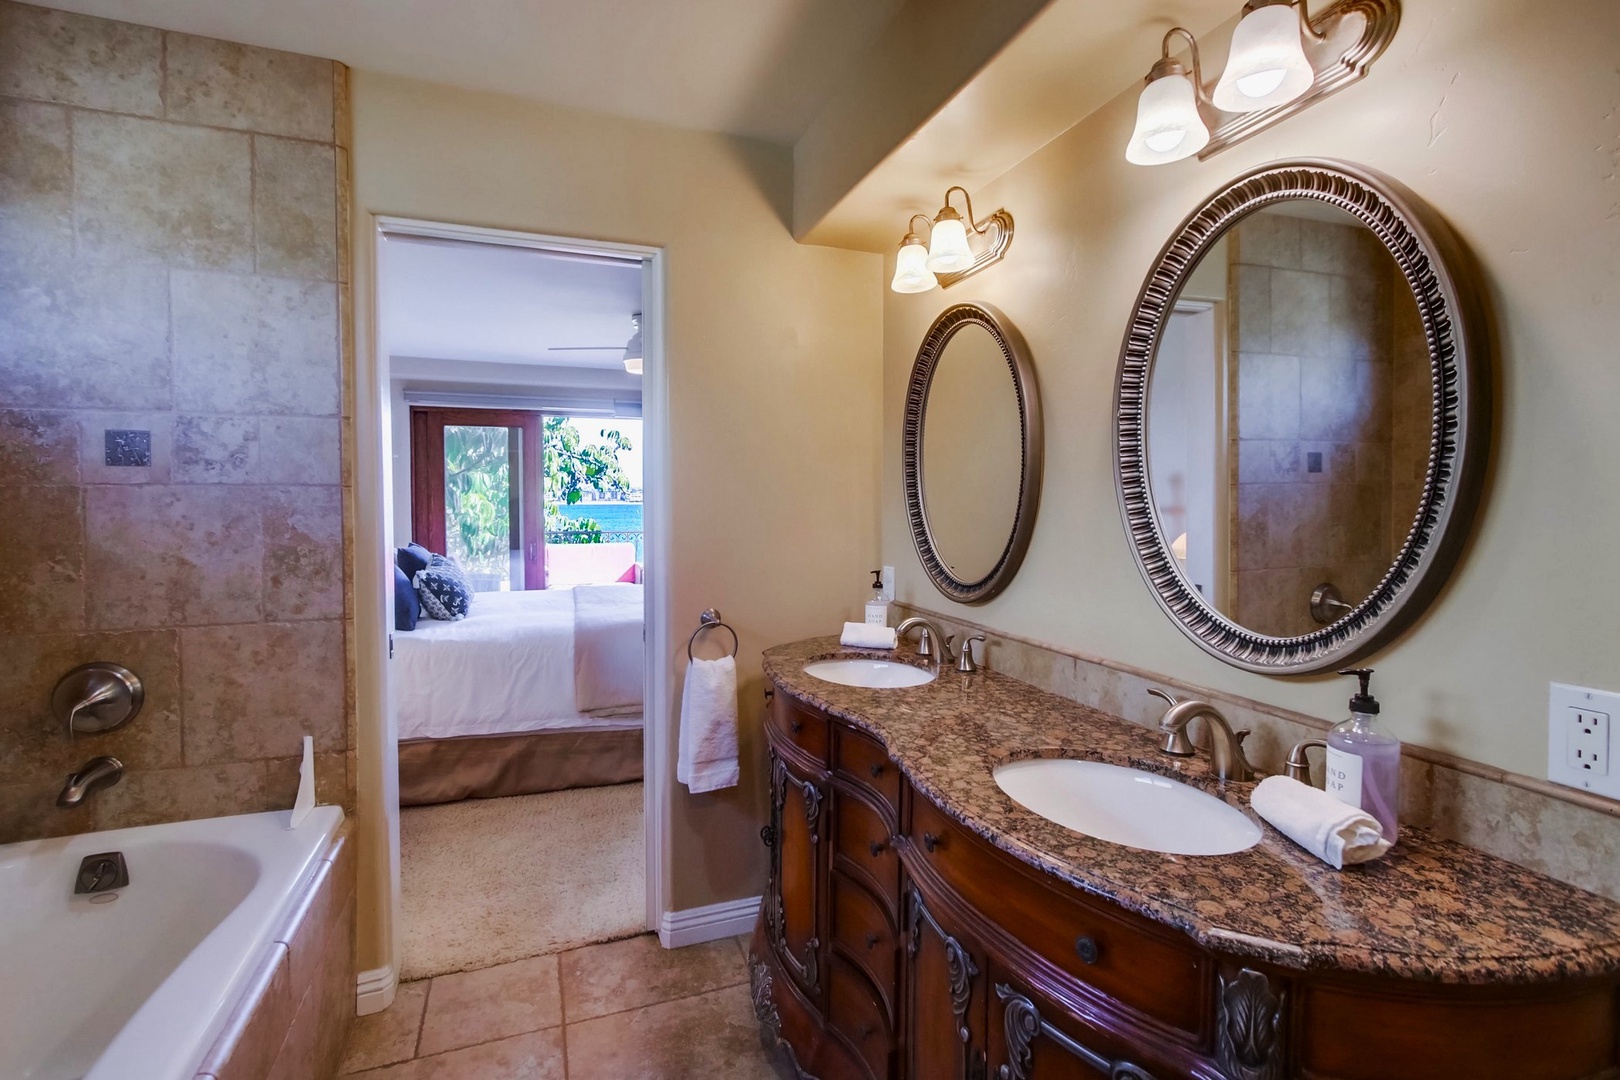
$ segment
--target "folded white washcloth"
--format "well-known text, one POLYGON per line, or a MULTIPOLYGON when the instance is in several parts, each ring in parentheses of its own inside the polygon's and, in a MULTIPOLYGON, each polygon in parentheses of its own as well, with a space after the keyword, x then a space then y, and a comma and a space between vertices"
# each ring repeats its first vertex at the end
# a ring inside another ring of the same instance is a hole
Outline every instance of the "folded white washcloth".
POLYGON ((1287 777, 1273 776, 1260 781, 1251 797, 1251 805, 1258 814, 1295 842, 1337 869, 1375 859, 1389 850, 1392 844, 1382 837, 1381 826, 1375 818, 1320 789, 1287 777))
POLYGON ((678 746, 677 780, 686 784, 693 794, 735 786, 739 779, 737 687, 735 659, 728 656, 717 660, 693 659, 689 664, 683 689, 678 746))
POLYGON ((895 629, 889 627, 863 623, 845 622, 840 639, 841 644, 846 647, 876 649, 894 649, 897 644, 897 635, 895 629))

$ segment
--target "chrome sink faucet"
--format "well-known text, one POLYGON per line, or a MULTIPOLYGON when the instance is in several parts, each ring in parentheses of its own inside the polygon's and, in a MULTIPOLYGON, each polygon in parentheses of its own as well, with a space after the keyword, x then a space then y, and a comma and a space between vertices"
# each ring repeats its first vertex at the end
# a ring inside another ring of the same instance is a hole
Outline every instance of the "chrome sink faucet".
POLYGON ((88 761, 75 772, 68 776, 64 786, 56 801, 57 806, 63 808, 79 807, 92 793, 115 785, 122 777, 124 766, 118 759, 108 756, 99 756, 88 761))
POLYGON ((953 661, 954 657, 950 647, 954 635, 948 635, 934 622, 926 617, 916 616, 903 620, 896 628, 897 638, 903 641, 913 628, 921 628, 917 650, 918 656, 928 660, 936 667, 953 661))
POLYGON ((1147 692, 1166 701, 1170 706, 1159 722, 1159 729, 1165 736, 1162 752, 1175 756, 1193 756, 1197 750, 1185 731, 1193 719, 1203 718, 1210 731, 1210 750, 1213 769, 1218 779, 1247 782, 1255 780, 1255 771, 1245 756, 1242 743, 1250 731, 1244 730, 1234 732, 1225 718, 1211 703, 1198 699, 1180 701, 1166 692, 1153 688, 1147 692))

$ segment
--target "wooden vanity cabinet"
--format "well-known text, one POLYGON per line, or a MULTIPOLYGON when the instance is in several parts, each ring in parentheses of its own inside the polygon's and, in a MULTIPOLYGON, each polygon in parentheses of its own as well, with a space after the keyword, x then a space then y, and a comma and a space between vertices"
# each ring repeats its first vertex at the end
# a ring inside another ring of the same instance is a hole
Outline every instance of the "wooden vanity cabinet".
POLYGON ((1620 992, 1613 977, 1522 985, 1463 986, 1330 971, 1302 972, 1208 951, 1185 934, 1069 885, 1024 863, 962 825, 906 780, 877 740, 776 690, 766 724, 771 760, 770 876, 749 962, 755 1015, 801 1076, 832 1080, 1413 1080, 1447 1077, 1566 1080, 1620 1077, 1620 992))

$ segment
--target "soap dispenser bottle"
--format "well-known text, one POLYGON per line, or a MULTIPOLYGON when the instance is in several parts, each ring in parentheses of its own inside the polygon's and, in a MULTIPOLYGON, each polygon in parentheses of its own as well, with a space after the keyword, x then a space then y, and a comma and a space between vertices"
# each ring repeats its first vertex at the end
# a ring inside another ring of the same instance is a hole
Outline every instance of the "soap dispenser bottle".
POLYGON ((865 606, 865 623, 869 625, 888 626, 888 604, 884 588, 881 570, 873 570, 872 594, 865 606))
POLYGON ((1343 669, 1339 674, 1359 678, 1361 688, 1349 701, 1350 717, 1331 729, 1327 735, 1326 790, 1344 802, 1358 807, 1379 821, 1384 838, 1392 844, 1397 840, 1400 751, 1400 740, 1378 725, 1379 703, 1368 691, 1372 669, 1343 669))

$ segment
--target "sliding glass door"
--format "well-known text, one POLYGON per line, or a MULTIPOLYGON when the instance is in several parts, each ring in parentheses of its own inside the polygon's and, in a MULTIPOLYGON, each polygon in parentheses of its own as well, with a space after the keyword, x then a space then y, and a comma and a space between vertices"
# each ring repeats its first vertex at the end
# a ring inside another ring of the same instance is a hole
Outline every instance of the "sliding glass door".
POLYGON ((411 407, 412 522, 415 542, 455 558, 467 571, 476 591, 510 591, 545 588, 540 413, 518 410, 411 407))

